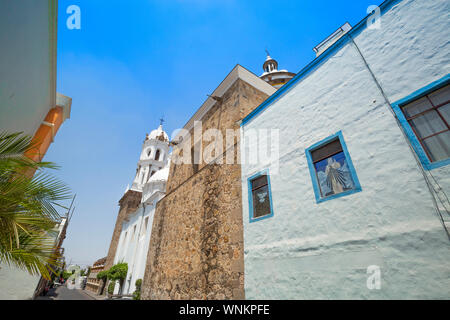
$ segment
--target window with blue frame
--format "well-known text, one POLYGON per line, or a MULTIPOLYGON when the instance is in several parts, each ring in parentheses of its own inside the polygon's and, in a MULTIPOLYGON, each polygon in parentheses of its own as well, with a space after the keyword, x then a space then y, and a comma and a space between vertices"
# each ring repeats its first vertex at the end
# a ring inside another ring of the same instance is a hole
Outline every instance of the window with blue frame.
POLYGON ((450 129, 449 125, 450 121, 450 85, 447 85, 407 104, 400 107, 407 121, 417 138, 430 162, 435 162, 445 160, 450 157, 450 129))
POLYGON ((317 202, 320 202, 360 191, 361 189, 358 179, 349 155, 341 132, 340 132, 307 149, 306 153, 311 176, 317 202))
POLYGON ((269 217, 273 215, 271 196, 270 184, 270 180, 267 172, 266 171, 251 177, 248 181, 249 188, 250 218, 250 222, 256 221, 265 218, 269 217))
POLYGON ((424 168, 430 170, 446 165, 450 164, 450 75, 447 75, 436 81, 400 100, 393 103, 392 107, 404 130, 410 141, 412 146, 424 168))

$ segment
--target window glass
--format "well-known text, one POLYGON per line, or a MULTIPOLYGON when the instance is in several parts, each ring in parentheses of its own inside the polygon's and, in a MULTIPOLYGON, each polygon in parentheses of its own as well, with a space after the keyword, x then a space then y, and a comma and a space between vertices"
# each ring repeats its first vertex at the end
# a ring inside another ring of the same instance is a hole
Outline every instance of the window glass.
POLYGON ((450 154, 450 131, 443 132, 444 133, 427 138, 423 140, 423 144, 431 158, 432 161, 437 161, 444 160, 448 158, 450 154))
POLYGON ((251 181, 252 194, 253 214, 253 218, 257 218, 268 215, 272 213, 271 207, 268 182, 268 175, 263 175, 258 177, 251 181))
POLYGON ((322 197, 326 197, 344 192, 356 188, 350 172, 344 152, 340 152, 315 163, 314 163, 321 194, 322 197))
POLYGON ((263 175, 257 178, 252 181, 252 190, 254 190, 265 185, 267 185, 267 176, 265 175, 263 175))
POLYGON ((413 130, 428 158, 432 162, 444 160, 450 158, 450 130, 449 126, 450 114, 450 85, 449 85, 430 93, 419 99, 401 107, 402 110, 409 124, 413 130))
POLYGON ((269 193, 268 185, 259 188, 253 191, 253 217, 256 218, 264 216, 270 214, 271 212, 269 193))
POLYGON ((450 86, 447 86, 438 90, 437 90, 429 95, 429 97, 432 102, 435 106, 437 106, 445 102, 448 102, 450 99, 450 86))
POLYGON ((271 212, 268 187, 267 185, 258 189, 253 192, 253 196, 254 216, 255 218, 270 214, 271 212))
POLYGON ((432 106, 428 99, 424 97, 420 99, 411 103, 406 107, 404 109, 405 115, 409 118, 414 116, 422 112, 432 108, 432 106))
POLYGON ((436 111, 432 110, 416 118, 412 119, 410 123, 420 137, 424 138, 447 129, 445 124, 436 111))
POLYGON ((447 123, 448 125, 450 122, 450 103, 447 104, 439 108, 439 112, 443 115, 442 116, 447 123))

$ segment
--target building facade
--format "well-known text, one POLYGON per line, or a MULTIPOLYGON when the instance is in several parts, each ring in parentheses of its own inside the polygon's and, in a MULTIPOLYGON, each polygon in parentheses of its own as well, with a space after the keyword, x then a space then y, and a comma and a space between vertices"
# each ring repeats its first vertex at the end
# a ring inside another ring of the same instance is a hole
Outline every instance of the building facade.
POLYGON ((104 293, 105 285, 106 283, 102 280, 97 278, 98 273, 99 273, 105 270, 104 267, 105 267, 106 257, 100 259, 95 262, 94 263, 90 269, 89 275, 88 275, 85 289, 97 295, 101 295, 104 293))
POLYGON ((380 5, 381 15, 374 24, 374 16, 368 17, 341 36, 329 38, 316 59, 241 122, 241 150, 248 149, 254 155, 260 144, 249 138, 266 129, 277 132, 279 139, 271 148, 278 156, 248 161, 242 165, 242 198, 245 258, 245 292, 248 299, 450 299, 449 235, 450 149, 449 113, 450 87, 450 54, 448 8, 445 1, 389 0, 380 5))
POLYGON ((26 154, 35 161, 41 161, 61 126, 70 116, 72 99, 56 92, 57 26, 57 0, 39 1, 26 0, 21 2, 3 1, 0 5, 0 43, 2 47, 2 58, 0 62, 0 73, 1 77, 0 86, 0 129, 9 132, 23 132, 33 138, 37 144, 35 149, 26 154))
MULTIPOLYGON (((54 229, 56 235, 54 242, 54 250, 53 248, 54 255, 58 257, 57 261, 58 265, 47 266, 48 273, 54 277, 58 273, 64 271, 65 261, 63 243, 66 237, 67 231, 68 226, 70 221, 69 214, 65 217, 61 217, 60 221, 56 225, 54 229)), ((48 280, 41 276, 39 280, 33 295, 33 299, 42 294, 47 286, 51 286, 52 280, 48 280)))
POLYGON ((244 298, 243 285, 243 249, 241 203, 237 200, 241 198, 240 182, 240 166, 237 161, 238 155, 239 127, 236 123, 277 90, 267 83, 238 64, 220 84, 174 139, 175 146, 172 152, 172 159, 165 197, 158 202, 155 212, 146 268, 142 288, 142 299, 229 299, 244 298), (212 128, 225 138, 227 129, 238 134, 225 144, 208 134, 212 128))
POLYGON ((165 194, 170 163, 169 144, 169 139, 161 124, 158 129, 152 131, 145 139, 137 166, 136 173, 131 189, 127 188, 123 197, 120 202, 121 207, 116 224, 117 231, 115 230, 110 248, 108 269, 115 264, 124 262, 128 264, 128 273, 122 289, 117 282, 114 292, 116 294, 131 295, 136 289, 135 284, 137 279, 143 279, 151 233, 156 204, 165 194))
MULTIPOLYGON (((72 99, 56 92, 57 22, 58 0, 39 1, 25 0, 23 1, 0 1, 0 44, 1 48, 0 71, 0 131, 11 133, 23 132, 34 139, 35 147, 25 155, 31 159, 38 162, 42 160, 61 126, 70 116, 72 99)), ((36 289, 40 292, 45 282, 38 276, 32 276, 22 270, 0 263, 0 282, 3 289, 0 293, 0 299, 31 299, 36 289)))

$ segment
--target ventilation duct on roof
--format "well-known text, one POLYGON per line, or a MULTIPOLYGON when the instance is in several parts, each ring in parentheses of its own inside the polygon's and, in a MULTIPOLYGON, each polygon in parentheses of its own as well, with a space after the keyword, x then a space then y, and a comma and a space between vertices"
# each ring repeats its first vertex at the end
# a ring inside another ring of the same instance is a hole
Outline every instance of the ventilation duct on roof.
POLYGON ((316 53, 316 58, 320 55, 337 41, 344 35, 352 29, 351 25, 347 22, 328 37, 313 49, 316 53))

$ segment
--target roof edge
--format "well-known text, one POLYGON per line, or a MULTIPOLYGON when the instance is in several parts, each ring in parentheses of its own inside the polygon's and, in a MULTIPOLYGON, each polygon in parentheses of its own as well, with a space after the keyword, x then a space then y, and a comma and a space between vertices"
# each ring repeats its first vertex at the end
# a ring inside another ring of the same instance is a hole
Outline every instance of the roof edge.
MULTIPOLYGON (((285 94, 299 81, 315 69, 318 65, 329 57, 333 53, 339 49, 348 41, 349 37, 359 34, 367 26, 366 22, 372 15, 368 14, 349 31, 333 44, 303 68, 288 82, 251 112, 241 121, 240 126, 244 126, 252 120, 285 94)), ((405 0, 386 0, 379 5, 381 16, 388 12, 392 6, 405 0)))
MULTIPOLYGON (((246 82, 250 85, 264 93, 270 96, 276 91, 276 89, 256 75, 245 68, 239 64, 236 64, 233 68, 228 74, 221 82, 212 93, 211 96, 222 97, 235 82, 240 79, 246 82)), ((212 97, 208 97, 205 101, 184 126, 183 129, 190 131, 194 126, 194 122, 202 119, 205 114, 213 107, 216 102, 212 97)), ((181 137, 182 135, 178 133, 174 138, 175 141, 181 137)))

